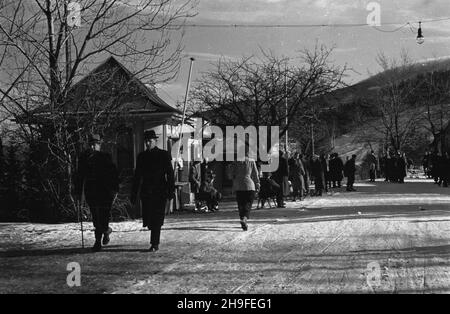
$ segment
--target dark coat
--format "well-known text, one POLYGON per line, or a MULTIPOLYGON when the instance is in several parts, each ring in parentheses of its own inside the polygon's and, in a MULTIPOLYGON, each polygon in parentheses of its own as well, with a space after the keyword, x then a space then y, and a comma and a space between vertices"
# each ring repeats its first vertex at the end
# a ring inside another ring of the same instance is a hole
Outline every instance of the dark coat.
POLYGON ((400 156, 397 160, 398 173, 399 179, 402 179, 406 177, 407 173, 407 165, 406 161, 404 157, 400 156))
POLYGON ((143 223, 144 227, 158 225, 162 226, 164 221, 165 213, 165 205, 167 200, 172 199, 175 190, 174 171, 172 166, 170 154, 166 151, 156 147, 153 149, 144 151, 138 155, 136 165, 132 188, 131 200, 134 204, 140 189, 140 197, 144 204, 148 204, 148 206, 143 206, 142 211, 143 223))
POLYGON ((289 171, 287 159, 284 156, 279 158, 279 162, 278 169, 274 172, 272 176, 277 182, 281 182, 283 179, 283 177, 288 177, 289 175, 289 171))
POLYGON ((350 178, 351 177, 353 178, 355 175, 356 170, 355 159, 351 158, 353 159, 348 160, 345 165, 344 172, 346 177, 350 178))
POLYGON ((315 182, 316 187, 322 189, 325 187, 325 176, 322 165, 321 161, 318 159, 316 160, 312 160, 311 163, 311 174, 315 182))
POLYGON ((75 174, 74 180, 75 194, 81 196, 84 187, 85 198, 88 203, 97 201, 104 202, 108 202, 112 201, 119 188, 119 182, 118 171, 115 165, 112 161, 111 155, 105 152, 100 152, 91 150, 87 150, 81 154, 78 163, 78 169, 75 174))
POLYGON ((305 170, 302 161, 299 159, 290 158, 292 159, 289 159, 289 179, 292 183, 293 187, 293 189, 303 190, 305 188, 304 184, 304 180, 305 170))
POLYGON ((342 159, 338 157, 335 157, 331 159, 329 163, 330 173, 330 179, 333 181, 342 181, 343 177, 344 164, 343 163, 342 159))

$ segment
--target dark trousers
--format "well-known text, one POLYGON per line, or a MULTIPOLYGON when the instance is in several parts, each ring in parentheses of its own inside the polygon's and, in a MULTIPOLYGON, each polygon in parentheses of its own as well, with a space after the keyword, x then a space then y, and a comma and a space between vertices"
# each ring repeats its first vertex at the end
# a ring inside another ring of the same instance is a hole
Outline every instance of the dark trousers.
POLYGON ((285 188, 283 180, 284 180, 284 177, 278 178, 278 177, 273 180, 279 185, 279 189, 277 189, 277 193, 276 198, 277 204, 279 207, 283 205, 284 203, 284 195, 285 193, 284 188, 285 188))
POLYGON ((371 181, 375 182, 376 176, 376 172, 375 170, 371 170, 369 171, 370 179, 371 181))
POLYGON ((347 190, 352 189, 353 189, 353 187, 355 180, 355 175, 353 174, 354 175, 349 175, 347 178, 347 190))
POLYGON ((108 230, 109 226, 109 222, 112 203, 112 200, 104 200, 88 199, 87 202, 89 206, 92 216, 93 224, 95 228, 95 237, 97 241, 101 240, 103 234, 108 230))
POLYGON ((158 226, 153 226, 151 230, 150 242, 152 246, 158 246, 160 242, 161 226, 157 227, 158 226))
POLYGON ((238 205, 239 215, 242 220, 244 217, 249 218, 250 213, 255 195, 255 191, 236 191, 236 198, 238 205))
POLYGON ((159 195, 154 196, 142 198, 142 211, 143 215, 144 227, 146 227, 151 231, 150 242, 152 246, 159 246, 160 240, 161 228, 164 222, 165 214, 165 208, 167 200, 159 195))

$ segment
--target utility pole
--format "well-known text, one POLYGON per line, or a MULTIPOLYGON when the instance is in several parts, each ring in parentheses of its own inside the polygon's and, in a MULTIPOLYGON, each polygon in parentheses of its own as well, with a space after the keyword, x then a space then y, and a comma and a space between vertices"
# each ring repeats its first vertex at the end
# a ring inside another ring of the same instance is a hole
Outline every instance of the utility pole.
POLYGON ((314 124, 311 120, 311 139, 312 155, 316 154, 315 153, 314 140, 314 124))
POLYGON ((69 36, 68 14, 68 8, 66 0, 64 3, 64 12, 65 20, 64 27, 66 46, 65 44, 66 62, 66 83, 69 83, 67 82, 70 76, 71 68, 71 46, 69 36))
POLYGON ((286 60, 285 73, 285 122, 286 126, 285 139, 285 150, 287 154, 288 152, 288 112, 288 99, 287 76, 287 62, 286 60))
MULTIPOLYGON (((186 113, 186 109, 188 98, 189 93, 191 76, 192 72, 193 63, 195 59, 192 56, 190 59, 190 63, 189 72, 186 90, 185 98, 183 108, 183 112, 181 126, 179 133, 179 138, 176 157, 176 162, 178 162, 179 155, 180 151, 182 135, 183 128, 185 120, 186 113)), ((177 169, 175 169, 175 173, 177 173, 177 169)))

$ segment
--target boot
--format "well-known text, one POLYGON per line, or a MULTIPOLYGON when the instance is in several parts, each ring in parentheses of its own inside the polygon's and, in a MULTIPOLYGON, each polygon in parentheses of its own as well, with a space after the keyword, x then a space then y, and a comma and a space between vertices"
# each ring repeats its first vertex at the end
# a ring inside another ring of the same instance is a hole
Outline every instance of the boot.
POLYGON ((155 252, 159 250, 159 246, 158 245, 154 245, 152 244, 149 250, 151 252, 155 252))
POLYGON ((243 217, 240 222, 241 224, 241 228, 242 226, 243 231, 247 231, 248 230, 247 219, 246 217, 243 217))
POLYGON ((110 237, 109 236, 112 232, 112 228, 108 227, 107 231, 103 234, 103 239, 102 243, 103 245, 107 245, 110 241, 110 237))
POLYGON ((102 248, 101 241, 102 243, 102 233, 98 233, 97 229, 95 232, 95 236, 96 240, 94 246, 92 247, 92 251, 95 252, 97 252, 101 250, 102 248))
POLYGON ((97 252, 101 251, 102 247, 101 242, 98 240, 96 240, 96 241, 93 247, 92 246, 92 250, 93 252, 97 252))

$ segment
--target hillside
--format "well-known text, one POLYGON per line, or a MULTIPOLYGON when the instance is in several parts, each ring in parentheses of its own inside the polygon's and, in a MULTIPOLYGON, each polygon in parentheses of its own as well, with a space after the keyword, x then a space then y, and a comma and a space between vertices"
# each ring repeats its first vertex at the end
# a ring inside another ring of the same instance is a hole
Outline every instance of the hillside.
MULTIPOLYGON (((377 90, 382 87, 383 83, 387 81, 392 75, 393 70, 387 70, 374 75, 353 85, 342 88, 325 95, 325 99, 332 101, 336 101, 342 104, 349 103, 361 98, 367 98, 374 95, 377 90)), ((450 58, 444 59, 415 63, 409 70, 398 77, 401 80, 408 80, 415 79, 420 75, 433 72, 448 72, 450 79, 450 58)))
MULTIPOLYGON (((345 157, 357 153, 359 162, 367 152, 372 149, 377 152, 378 150, 382 151, 382 145, 384 141, 383 135, 374 129, 374 125, 382 126, 381 118, 375 115, 375 106, 372 105, 378 91, 388 79, 392 78, 390 71, 384 71, 354 85, 337 90, 324 96, 321 100, 326 102, 329 109, 323 117, 322 131, 321 136, 317 138, 318 151, 328 152, 334 151, 345 157), (339 126, 335 129, 334 147, 330 147, 329 127, 331 124, 339 126)), ((417 85, 423 76, 434 72, 439 80, 450 83, 450 58, 436 61, 417 63, 403 76, 397 78, 403 82, 412 82, 417 85)), ((426 130, 427 122, 423 121, 416 125, 416 130, 411 136, 415 138, 405 149, 417 163, 433 139, 430 133, 426 130)), ((419 115, 426 117, 427 106, 414 104, 401 115, 406 119, 414 115, 419 115)), ((449 113, 444 116, 444 125, 448 123, 450 116, 450 99, 443 99, 444 107, 443 113, 449 113)), ((425 98, 424 90, 418 88, 414 92, 412 99, 419 97, 425 98)), ((435 116, 440 110, 438 105, 431 109, 435 116)))

